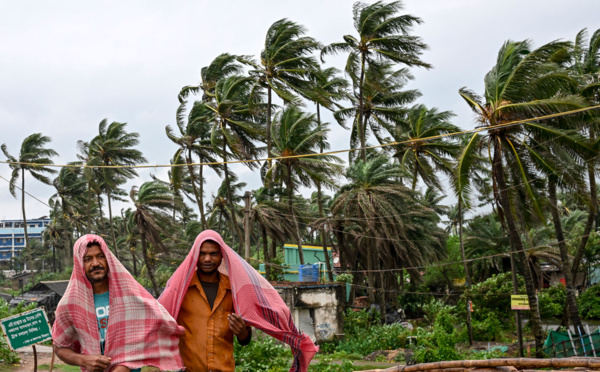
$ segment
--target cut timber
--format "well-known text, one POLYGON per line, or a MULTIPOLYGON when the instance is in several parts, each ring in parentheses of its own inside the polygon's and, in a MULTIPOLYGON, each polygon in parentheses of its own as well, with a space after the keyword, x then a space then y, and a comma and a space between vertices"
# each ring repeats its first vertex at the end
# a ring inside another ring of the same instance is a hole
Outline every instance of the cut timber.
POLYGON ((499 372, 509 372, 518 369, 564 368, 569 368, 584 367, 590 369, 600 369, 600 358, 593 358, 573 357, 571 358, 557 358, 547 359, 525 358, 516 358, 477 360, 444 361, 406 366, 397 366, 379 371, 384 372, 417 372, 421 371, 436 372, 459 372, 459 369, 481 372, 493 370, 499 372))

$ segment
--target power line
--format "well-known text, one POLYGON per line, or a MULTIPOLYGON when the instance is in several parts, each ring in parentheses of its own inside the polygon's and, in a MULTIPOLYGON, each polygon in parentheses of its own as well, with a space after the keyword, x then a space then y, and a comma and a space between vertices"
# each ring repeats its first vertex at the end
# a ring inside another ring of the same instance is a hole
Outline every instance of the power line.
POLYGON ((443 134, 417 139, 411 139, 403 141, 397 141, 376 145, 359 148, 339 150, 320 153, 303 154, 257 159, 247 159, 224 162, 210 162, 158 165, 103 165, 73 164, 60 165, 56 164, 48 164, 21 162, 1 161, 1 163, 12 165, 24 165, 45 167, 68 168, 127 168, 131 169, 138 168, 168 168, 207 165, 238 164, 243 164, 268 161, 331 155, 392 146, 409 143, 421 142, 425 142, 430 140, 456 136, 461 134, 476 133, 525 124, 529 122, 542 120, 574 114, 600 108, 600 104, 596 106, 588 107, 569 111, 520 120, 467 130, 443 134))
MULTIPOLYGON (((49 208, 51 208, 50 205, 49 205, 36 197, 28 192, 26 190, 25 193, 26 194, 49 208)), ((4 177, 0 175, 0 179, 1 178, 10 184, 10 181, 5 178, 4 177)), ((16 185, 14 185, 17 189, 21 190, 23 189, 16 185)))

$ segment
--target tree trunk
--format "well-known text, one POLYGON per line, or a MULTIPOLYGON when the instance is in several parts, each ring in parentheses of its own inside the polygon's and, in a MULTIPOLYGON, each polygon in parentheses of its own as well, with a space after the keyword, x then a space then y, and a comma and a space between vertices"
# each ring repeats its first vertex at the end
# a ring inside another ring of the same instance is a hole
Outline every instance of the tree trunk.
POLYGON ((375 247, 373 247, 370 250, 368 246, 366 250, 367 260, 367 267, 368 289, 368 296, 371 304, 375 304, 375 279, 376 281, 375 275, 374 258, 375 252, 374 254, 375 247))
POLYGON ((288 165, 288 180, 287 184, 288 192, 288 201, 290 212, 292 216, 296 230, 296 237, 298 248, 299 259, 301 266, 305 264, 302 247, 302 241, 301 237, 299 224, 297 220, 296 215, 293 208, 293 186, 291 176, 291 170, 288 165))
MULTIPOLYGON (((268 168, 270 169, 272 165, 272 152, 271 135, 272 117, 271 119, 272 111, 272 91, 271 86, 267 84, 267 125, 266 142, 267 146, 268 168)), ((269 183, 267 179, 267 184, 269 183)))
POLYGON ((364 99, 363 87, 364 81, 365 68, 366 56, 365 52, 361 52, 361 73, 359 83, 359 114, 358 127, 357 129, 359 138, 361 145, 361 154, 363 162, 366 162, 366 151, 365 147, 366 139, 366 135, 364 126, 367 124, 364 121, 364 107, 363 103, 364 99))
POLYGON ((269 260, 268 244, 266 231, 265 227, 261 225, 262 240, 263 250, 263 254, 264 258, 263 260, 265 268, 265 276, 267 280, 272 280, 271 275, 270 258, 269 260))
MULTIPOLYGON (((462 201, 460 197, 458 203, 459 225, 459 241, 461 254, 461 258, 463 262, 463 266, 465 274, 465 278, 466 282, 465 285, 468 291, 471 286, 471 279, 468 266, 466 260, 463 238, 463 218, 462 201)), ((466 298, 467 314, 467 325, 469 340, 469 345, 473 345, 473 337, 471 319, 471 312, 470 299, 469 297, 466 298)))
POLYGON ((501 155, 500 143, 496 142, 494 148, 493 174, 498 182, 500 204, 505 213, 503 213, 507 228, 512 251, 518 255, 521 266, 526 288, 530 309, 530 319, 532 332, 535 340, 536 353, 536 357, 543 358, 543 332, 541 326, 541 322, 535 287, 530 269, 521 239, 514 220, 514 215, 510 203, 507 185, 505 180, 501 155))
POLYGON ((154 264, 148 254, 147 244, 144 232, 141 232, 141 241, 144 261, 156 296, 160 295, 159 288, 157 284, 154 272, 154 264))
MULTIPOLYGON (((223 162, 227 192, 227 196, 230 212, 232 223, 238 237, 238 254, 242 255, 242 247, 244 239, 241 231, 238 225, 235 210, 229 177, 226 148, 227 146, 227 141, 225 137, 225 133, 223 133, 223 162)), ((223 131, 224 132, 226 127, 226 123, 222 123, 223 131)))
POLYGON ((190 175, 193 192, 201 215, 201 222, 204 229, 207 229, 207 225, 205 217, 202 203, 199 197, 194 174, 192 163, 192 153, 191 149, 188 149, 187 159, 186 160, 188 168, 188 171, 190 175))
POLYGON ((91 215, 91 182, 88 182, 87 195, 87 227, 89 232, 92 232, 91 215))
POLYGON ((417 183, 418 167, 418 163, 415 154, 415 162, 413 178, 412 185, 412 191, 414 192, 416 188, 417 183))
MULTIPOLYGON (((595 159, 590 159, 587 164, 588 168, 588 175, 590 190, 590 196, 589 213, 583 233, 582 237, 578 245, 576 252, 574 256, 571 270, 574 282, 576 280, 580 264, 584 254, 585 250, 597 213, 597 194, 595 174, 595 159)), ((593 131, 590 138, 594 139, 593 131)))
POLYGON ((135 249, 137 245, 137 242, 136 244, 129 248, 132 257, 133 271, 134 276, 136 276, 138 275, 137 268, 137 259, 135 253, 135 249))
POLYGON ((116 257, 119 261, 119 256, 115 233, 114 228, 112 214, 111 199, 111 195, 110 188, 107 192, 108 205, 109 209, 109 220, 111 232, 113 247, 115 254, 116 257))
POLYGON ((32 253, 29 241, 28 233, 28 229, 26 216, 25 205, 25 170, 21 168, 22 184, 21 190, 22 192, 22 209, 24 229, 25 248, 28 254, 28 261, 29 269, 32 275, 32 282, 34 282, 35 276, 33 262, 32 253))
MULTIPOLYGON (((329 281, 333 283, 333 269, 331 264, 331 260, 327 248, 327 238, 325 228, 321 228, 321 238, 328 276, 329 281)), ((317 181, 318 205, 320 218, 323 219, 324 215, 323 210, 323 206, 321 190, 321 183, 317 181)), ((317 102, 316 106, 317 112, 317 123, 319 128, 321 127, 320 110, 320 106, 317 102)), ((322 142, 320 148, 320 153, 323 153, 324 149, 322 142)))
POLYGON ((202 224, 204 229, 208 229, 208 226, 205 214, 204 207, 203 195, 204 191, 203 184, 203 165, 199 165, 199 189, 200 187, 199 194, 199 203, 201 218, 202 224))
POLYGON ((558 211, 556 191, 556 182, 552 177, 549 181, 548 190, 550 209, 552 217, 559 248, 563 272, 565 277, 566 291, 566 299, 568 306, 570 319, 576 330, 582 334, 585 333, 582 326, 581 319, 579 314, 572 273, 568 255, 568 248, 566 244, 560 217, 558 211))

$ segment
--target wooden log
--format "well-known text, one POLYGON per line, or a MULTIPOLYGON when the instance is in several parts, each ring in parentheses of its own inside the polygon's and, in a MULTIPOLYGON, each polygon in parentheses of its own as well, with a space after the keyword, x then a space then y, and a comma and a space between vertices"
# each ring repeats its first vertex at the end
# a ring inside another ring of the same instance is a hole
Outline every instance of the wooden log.
POLYGON ((499 359, 477 360, 443 361, 430 363, 426 363, 407 366, 397 366, 383 370, 385 372, 413 372, 437 370, 446 370, 450 368, 461 368, 465 369, 505 367, 511 366, 520 369, 561 368, 573 368, 577 367, 596 368, 600 368, 600 358, 595 358, 574 357, 570 358, 557 358, 547 359, 525 358, 513 358, 499 359))

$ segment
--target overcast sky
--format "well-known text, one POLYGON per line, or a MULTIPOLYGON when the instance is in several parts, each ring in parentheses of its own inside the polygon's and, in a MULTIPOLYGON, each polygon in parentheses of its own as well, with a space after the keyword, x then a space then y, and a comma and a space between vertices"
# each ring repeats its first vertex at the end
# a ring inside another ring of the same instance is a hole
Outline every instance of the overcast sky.
MULTIPOLYGON (((61 164, 76 160, 76 144, 79 139, 88 141, 97 134, 98 123, 103 119, 128 123, 127 130, 140 133, 140 149, 151 164, 167 164, 177 148, 165 135, 165 125, 174 125, 178 91, 183 86, 198 83, 200 69, 221 53, 257 55, 263 47, 265 31, 275 21, 286 17, 305 26, 309 35, 326 44, 341 41, 344 34, 355 34, 352 21, 352 1, 337 0, 269 1, 265 0, 183 1, 118 1, 84 2, 79 1, 23 2, 0 0, 0 143, 6 143, 11 154, 17 156, 23 139, 33 133, 40 132, 53 138, 50 147, 60 153, 54 163, 61 164)), ((415 80, 409 85, 424 93, 419 102, 456 113, 454 124, 466 129, 473 127, 473 116, 456 91, 464 85, 481 93, 484 74, 494 65, 497 52, 504 41, 530 39, 538 46, 556 39, 573 40, 580 29, 587 28, 591 33, 600 27, 600 3, 596 0, 538 0, 493 2, 481 0, 405 0, 405 12, 420 17, 424 22, 413 31, 430 46, 422 58, 434 66, 431 70, 414 69, 415 80)), ((16 199, 9 194, 7 181, 0 179, 0 219, 21 218, 20 196, 16 199)), ((27 177, 25 189, 46 203, 53 192, 53 188, 27 177)), ((332 124, 331 149, 348 149, 348 134, 332 124)), ((26 207, 28 219, 48 215, 47 206, 28 197, 26 207)), ((248 191, 260 185, 259 176, 243 167, 234 167, 240 178, 248 183, 248 191)), ((127 190, 150 179, 150 172, 165 179, 166 168, 140 172, 140 177, 125 186, 127 190)), ((207 200, 222 180, 214 175, 207 177, 207 200)), ((328 58, 325 65, 343 68, 343 58, 328 58)), ((0 176, 9 179, 11 172, 7 164, 0 164, 0 176)), ((115 213, 126 205, 118 204, 115 213)))

